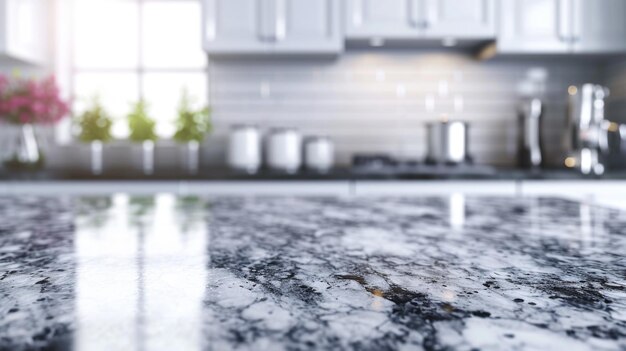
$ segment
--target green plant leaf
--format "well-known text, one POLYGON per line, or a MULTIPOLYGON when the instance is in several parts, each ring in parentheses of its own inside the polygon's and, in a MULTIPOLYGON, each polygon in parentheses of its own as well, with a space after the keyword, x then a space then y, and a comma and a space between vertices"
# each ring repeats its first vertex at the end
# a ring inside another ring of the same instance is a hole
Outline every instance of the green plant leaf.
POLYGON ((127 117, 130 132, 129 139, 134 142, 141 142, 150 140, 154 141, 158 139, 155 130, 156 122, 147 114, 147 105, 144 100, 139 100, 133 107, 132 111, 127 117))
POLYGON ((82 142, 89 142, 98 141, 107 142, 113 139, 111 132, 113 121, 109 115, 104 109, 97 98, 94 98, 91 107, 78 116, 75 121, 80 130, 78 137, 82 142))
POLYGON ((212 130, 212 126, 210 118, 210 109, 206 107, 199 110, 192 109, 186 90, 183 90, 179 106, 178 115, 176 122, 176 132, 173 139, 178 142, 183 143, 193 141, 202 142, 207 134, 212 130))

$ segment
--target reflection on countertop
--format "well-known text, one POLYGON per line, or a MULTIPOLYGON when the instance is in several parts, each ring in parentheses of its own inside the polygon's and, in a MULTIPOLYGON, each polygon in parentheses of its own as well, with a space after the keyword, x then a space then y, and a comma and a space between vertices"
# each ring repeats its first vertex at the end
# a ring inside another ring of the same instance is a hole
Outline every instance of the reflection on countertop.
POLYGON ((448 197, 413 198, 177 197, 168 193, 143 198, 119 194, 109 197, 0 197, 0 350, 43 348, 89 350, 199 350, 204 349, 279 350, 336 349, 353 350, 430 349, 532 350, 538 349, 615 350, 626 348, 626 212, 559 199, 466 197, 458 194, 448 197))

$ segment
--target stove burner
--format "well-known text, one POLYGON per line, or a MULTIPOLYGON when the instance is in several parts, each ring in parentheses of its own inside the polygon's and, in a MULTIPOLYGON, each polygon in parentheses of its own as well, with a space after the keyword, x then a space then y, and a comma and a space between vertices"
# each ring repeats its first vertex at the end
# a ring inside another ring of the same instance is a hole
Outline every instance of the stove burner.
POLYGON ((411 176, 453 176, 457 175, 470 176, 494 175, 495 171, 494 167, 483 165, 476 165, 471 158, 467 162, 458 164, 439 164, 427 162, 421 162, 414 160, 400 160, 389 155, 381 154, 358 154, 353 156, 352 165, 352 169, 354 173, 361 174, 400 176, 404 175, 411 176))

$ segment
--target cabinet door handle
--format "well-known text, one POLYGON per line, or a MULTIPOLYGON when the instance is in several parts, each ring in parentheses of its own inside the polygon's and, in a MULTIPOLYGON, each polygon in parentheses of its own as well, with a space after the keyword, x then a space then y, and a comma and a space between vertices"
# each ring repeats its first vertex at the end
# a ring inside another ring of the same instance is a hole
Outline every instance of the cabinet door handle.
POLYGON ((287 5, 286 0, 274 0, 275 4, 274 11, 275 9, 274 36, 274 41, 280 41, 284 40, 286 36, 287 16, 287 5))
POLYGON ((261 41, 268 42, 275 42, 284 39, 286 32, 286 0, 259 0, 258 2, 259 10, 258 8, 259 22, 259 37, 261 41))
POLYGON ((206 40, 211 41, 215 40, 216 34, 216 18, 217 5, 215 0, 205 0, 202 5, 203 13, 203 22, 206 40))
POLYGON ((270 0, 258 0, 256 3, 257 7, 258 27, 258 36, 261 41, 269 41, 268 26, 268 9, 270 5, 270 0))
POLYGON ((570 43, 572 39, 571 32, 571 28, 572 8, 570 0, 558 0, 557 5, 557 26, 558 24, 557 33, 560 41, 570 43))
POLYGON ((409 23, 414 27, 419 28, 423 28, 425 20, 423 17, 421 2, 421 0, 409 0, 408 4, 409 6, 409 23))
POLYGON ((421 30, 425 30, 430 26, 430 22, 427 17, 427 7, 424 0, 410 0, 409 5, 409 22, 412 26, 421 30))
MULTIPOLYGON (((364 0, 352 0, 352 8, 351 21, 353 26, 358 27, 362 25, 363 23, 363 18, 364 0)), ((409 13, 411 13, 411 9, 409 9, 409 13)))
POLYGON ((581 39, 581 27, 582 5, 582 0, 569 0, 573 2, 572 3, 571 13, 572 19, 571 30, 574 43, 578 43, 581 39))

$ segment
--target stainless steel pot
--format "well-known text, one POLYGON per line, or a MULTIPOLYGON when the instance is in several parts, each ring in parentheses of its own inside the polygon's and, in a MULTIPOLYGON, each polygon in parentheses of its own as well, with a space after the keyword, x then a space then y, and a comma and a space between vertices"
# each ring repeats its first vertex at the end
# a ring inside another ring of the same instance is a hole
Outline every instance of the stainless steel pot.
MULTIPOLYGON (((569 97, 568 106, 568 121, 567 128, 564 134, 566 150, 565 166, 578 169, 584 174, 593 174, 600 175, 605 172, 607 162, 611 152, 609 140, 617 136, 620 145, 626 142, 625 127, 606 118, 605 113, 606 100, 610 93, 608 88, 600 85, 587 83, 580 86, 570 86, 568 90, 569 97)), ((623 148, 623 145, 617 148, 623 148)))
POLYGON ((542 165, 544 160, 543 151, 543 146, 541 129, 544 110, 544 105, 541 99, 537 98, 530 98, 522 101, 518 110, 518 166, 525 168, 538 168, 542 165))
POLYGON ((468 123, 460 121, 440 121, 427 124, 428 144, 427 162, 438 164, 459 164, 471 161, 468 150, 468 123))

